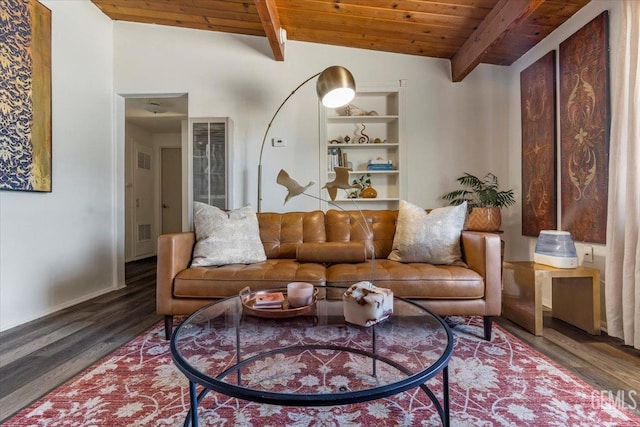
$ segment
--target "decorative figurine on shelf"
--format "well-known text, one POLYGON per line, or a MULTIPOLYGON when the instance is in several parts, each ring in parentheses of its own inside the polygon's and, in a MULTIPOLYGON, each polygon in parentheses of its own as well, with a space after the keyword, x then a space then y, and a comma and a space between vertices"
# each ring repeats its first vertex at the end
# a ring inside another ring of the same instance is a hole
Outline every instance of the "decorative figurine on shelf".
POLYGON ((348 104, 348 105, 344 107, 344 113, 348 116, 378 116, 378 114, 375 110, 367 111, 353 104, 348 104))
POLYGON ((363 198, 376 198, 377 196, 377 191, 372 187, 370 186, 361 191, 361 197, 363 198))
POLYGON ((341 144, 343 143, 348 144, 351 139, 347 134, 344 138, 342 137, 341 136, 336 139, 331 140, 330 139, 329 144, 341 144))
POLYGON ((358 139, 358 143, 361 144, 365 144, 369 143, 370 140, 368 135, 364 133, 364 131, 366 128, 365 124, 361 122, 362 128, 360 131, 360 135, 361 135, 358 139))

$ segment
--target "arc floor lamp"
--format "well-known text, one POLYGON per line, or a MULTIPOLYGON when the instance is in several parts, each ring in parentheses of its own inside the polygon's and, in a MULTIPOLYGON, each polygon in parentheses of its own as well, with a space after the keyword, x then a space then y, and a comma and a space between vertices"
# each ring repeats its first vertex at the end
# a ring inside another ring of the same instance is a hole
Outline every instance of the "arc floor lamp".
POLYGON ((265 131, 260 150, 258 170, 258 191, 257 212, 261 212, 262 190, 262 159, 265 143, 271 126, 274 120, 282 108, 292 95, 308 82, 318 76, 316 84, 316 90, 318 97, 324 106, 330 108, 336 108, 348 104, 355 96, 355 81, 351 73, 345 68, 341 66, 331 66, 320 72, 311 76, 297 86, 283 101, 277 109, 267 126, 265 131))

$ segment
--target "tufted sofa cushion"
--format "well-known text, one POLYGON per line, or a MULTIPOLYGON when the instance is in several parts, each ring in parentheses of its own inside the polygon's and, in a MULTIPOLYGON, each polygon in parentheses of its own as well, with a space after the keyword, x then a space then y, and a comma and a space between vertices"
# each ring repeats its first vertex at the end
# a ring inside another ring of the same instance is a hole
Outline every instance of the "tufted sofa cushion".
POLYGON ((298 246, 304 242, 325 242, 326 240, 324 212, 320 211, 314 211, 310 212, 268 213, 257 213, 259 224, 260 236, 268 259, 295 259, 298 246))
MULTIPOLYGON (((485 284, 482 276, 469 268, 456 266, 434 265, 423 263, 404 263, 384 259, 375 261, 375 270, 373 277, 375 284, 380 287, 391 288, 396 296, 414 299, 469 299, 484 298, 485 284)), ((327 285, 347 287, 356 282, 370 279, 371 275, 370 263, 362 263, 360 264, 335 264, 327 268, 327 285)))
POLYGON ((269 259, 265 262, 245 265, 237 264, 215 267, 188 268, 178 273, 174 281, 174 296, 178 298, 204 298, 208 299, 225 298, 231 295, 237 295, 245 286, 249 286, 252 290, 257 290, 278 287, 285 287, 289 282, 298 281, 309 282, 317 286, 325 286, 325 268, 322 264, 308 263, 299 263, 294 260, 286 259, 269 259))
POLYGON ((397 210, 363 210, 362 213, 357 210, 342 211, 340 210, 328 210, 325 214, 327 241, 332 242, 343 242, 364 241, 369 247, 369 253, 371 253, 371 244, 366 233, 366 227, 362 217, 366 218, 366 224, 372 232, 374 237, 375 259, 387 258, 392 248, 396 225, 398 212, 397 210))

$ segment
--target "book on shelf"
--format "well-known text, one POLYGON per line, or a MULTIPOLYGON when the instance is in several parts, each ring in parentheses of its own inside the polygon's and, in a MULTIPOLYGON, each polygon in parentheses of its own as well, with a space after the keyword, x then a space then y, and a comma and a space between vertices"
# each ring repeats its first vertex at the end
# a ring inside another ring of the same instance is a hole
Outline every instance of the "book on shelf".
POLYGON ((333 172, 335 169, 335 167, 347 167, 348 165, 347 157, 347 153, 342 151, 340 148, 328 148, 328 155, 327 160, 328 158, 327 168, 329 172, 333 172))
POLYGON ((394 170, 394 168, 392 164, 368 164, 366 169, 370 171, 374 171, 378 170, 379 171, 394 170))
POLYGON ((368 162, 369 165, 374 164, 391 164, 393 163, 392 160, 384 160, 380 158, 376 159, 370 160, 368 162))
POLYGON ((254 306, 256 308, 281 308, 284 301, 284 294, 281 292, 269 292, 267 293, 260 293, 256 295, 254 306))

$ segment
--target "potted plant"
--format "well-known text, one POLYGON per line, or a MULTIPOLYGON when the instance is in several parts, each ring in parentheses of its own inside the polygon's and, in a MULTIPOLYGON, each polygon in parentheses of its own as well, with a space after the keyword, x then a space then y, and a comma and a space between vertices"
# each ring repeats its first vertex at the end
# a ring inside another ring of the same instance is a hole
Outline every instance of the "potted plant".
POLYGON ((356 179, 352 179, 352 185, 358 185, 361 189, 351 191, 348 197, 351 198, 356 198, 360 197, 365 198, 375 198, 377 195, 377 191, 371 187, 371 175, 372 174, 368 173, 360 176, 356 179))
POLYGON ((463 176, 456 179, 462 185, 462 189, 452 191, 441 196, 441 198, 449 202, 450 205, 459 205, 466 201, 468 208, 468 215, 465 228, 469 230, 482 231, 499 231, 501 223, 501 208, 510 206, 516 203, 514 193, 512 189, 502 191, 499 190, 498 179, 493 173, 487 173, 482 179, 465 172, 463 176))

